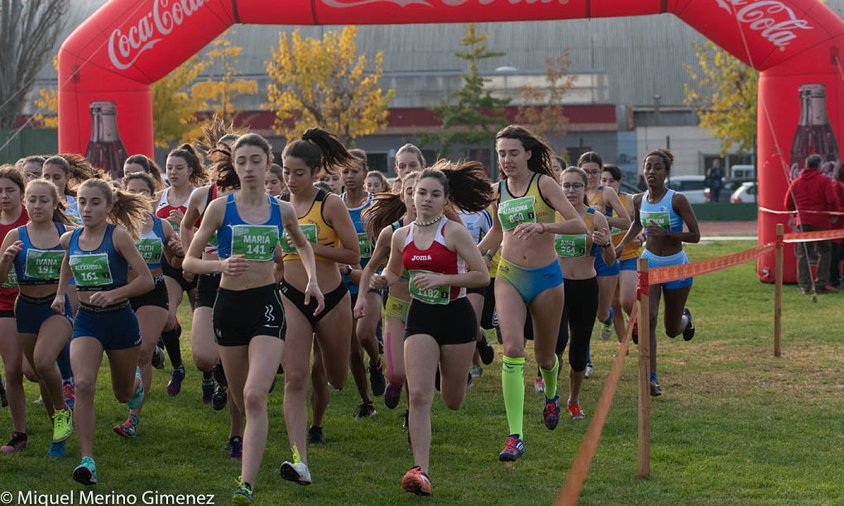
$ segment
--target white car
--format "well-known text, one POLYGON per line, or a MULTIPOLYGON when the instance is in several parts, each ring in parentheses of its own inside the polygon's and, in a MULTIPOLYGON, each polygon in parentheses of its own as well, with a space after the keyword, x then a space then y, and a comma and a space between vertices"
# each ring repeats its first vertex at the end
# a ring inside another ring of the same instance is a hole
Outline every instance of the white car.
POLYGON ((752 203, 757 202, 757 182, 745 182, 731 195, 730 200, 731 203, 752 203))
POLYGON ((707 200, 704 192, 705 188, 705 177, 702 175, 682 175, 678 176, 671 176, 666 184, 667 188, 683 193, 686 197, 688 202, 692 204, 705 203, 707 200))

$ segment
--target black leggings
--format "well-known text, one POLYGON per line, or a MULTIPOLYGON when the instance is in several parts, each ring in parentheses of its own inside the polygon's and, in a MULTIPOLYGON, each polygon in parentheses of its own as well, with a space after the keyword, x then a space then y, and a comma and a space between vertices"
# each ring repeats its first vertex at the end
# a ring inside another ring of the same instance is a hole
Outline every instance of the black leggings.
POLYGON ((571 331, 571 340, 569 348, 569 363, 572 369, 577 372, 585 370, 587 362, 587 356, 592 332, 598 309, 598 288, 597 277, 583 280, 574 280, 566 279, 564 283, 565 301, 557 342, 556 353, 561 354, 569 343, 569 327, 571 331))

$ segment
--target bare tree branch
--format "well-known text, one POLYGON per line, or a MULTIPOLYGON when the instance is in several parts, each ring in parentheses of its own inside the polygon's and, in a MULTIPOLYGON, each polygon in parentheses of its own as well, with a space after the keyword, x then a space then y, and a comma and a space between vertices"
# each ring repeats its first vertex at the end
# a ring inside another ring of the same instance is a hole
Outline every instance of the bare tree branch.
POLYGON ((0 130, 11 128, 16 122, 22 111, 40 69, 49 62, 56 43, 57 38, 63 27, 70 0, 0 0, 0 69, 4 69, 0 74, 0 130))

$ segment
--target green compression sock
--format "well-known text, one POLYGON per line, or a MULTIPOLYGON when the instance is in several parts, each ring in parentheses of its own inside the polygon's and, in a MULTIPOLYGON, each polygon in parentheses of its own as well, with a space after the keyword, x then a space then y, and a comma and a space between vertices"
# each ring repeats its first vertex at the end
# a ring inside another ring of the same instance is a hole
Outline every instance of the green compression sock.
POLYGON ((519 357, 515 358, 504 356, 502 363, 502 387, 510 434, 515 434, 522 439, 524 400, 524 371, 525 357, 519 357))
POLYGON ((548 399, 553 399, 557 394, 557 377, 559 369, 559 360, 555 355, 555 363, 553 368, 549 370, 539 367, 543 381, 545 394, 548 399))

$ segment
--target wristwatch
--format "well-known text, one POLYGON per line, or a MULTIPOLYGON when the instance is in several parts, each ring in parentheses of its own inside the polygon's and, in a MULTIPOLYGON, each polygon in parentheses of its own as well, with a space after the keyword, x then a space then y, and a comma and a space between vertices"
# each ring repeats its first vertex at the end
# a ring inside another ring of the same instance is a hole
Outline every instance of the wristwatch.
POLYGON ((346 270, 344 274, 348 276, 352 271, 353 270, 352 266, 347 264, 345 267, 346 267, 346 270))

